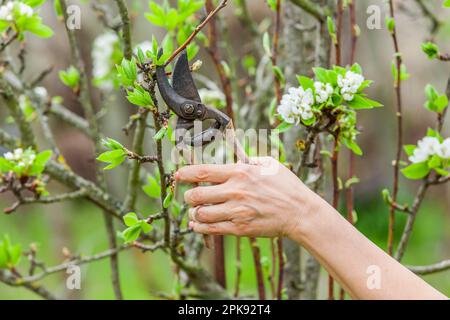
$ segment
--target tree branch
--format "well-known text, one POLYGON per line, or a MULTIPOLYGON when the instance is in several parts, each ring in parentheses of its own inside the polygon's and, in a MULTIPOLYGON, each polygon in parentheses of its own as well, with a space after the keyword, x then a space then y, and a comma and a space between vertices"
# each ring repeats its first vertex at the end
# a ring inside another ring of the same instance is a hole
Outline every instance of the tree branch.
POLYGON ((450 258, 449 260, 445 260, 435 264, 423 266, 406 266, 407 268, 416 274, 421 275, 426 275, 443 271, 450 270, 450 258))
POLYGON ((319 5, 314 3, 309 0, 290 0, 291 2, 304 10, 321 22, 324 22, 327 15, 328 8, 322 9, 319 5))
POLYGON ((13 287, 22 286, 27 289, 31 291, 45 299, 50 300, 56 300, 56 297, 47 289, 43 286, 36 283, 22 283, 18 280, 16 276, 13 275, 9 272, 5 270, 0 270, 0 281, 8 285, 13 287))
POLYGON ((196 27, 192 33, 181 46, 176 49, 166 61, 164 66, 167 66, 182 50, 186 48, 189 44, 195 37, 208 23, 217 13, 227 5, 227 0, 222 0, 216 8, 216 9, 209 13, 207 17, 196 27))
POLYGON ((122 23, 121 30, 122 28, 122 34, 124 49, 124 57, 128 60, 130 60, 132 56, 131 33, 131 31, 130 20, 128 10, 126 4, 124 0, 115 0, 116 4, 118 8, 122 23))

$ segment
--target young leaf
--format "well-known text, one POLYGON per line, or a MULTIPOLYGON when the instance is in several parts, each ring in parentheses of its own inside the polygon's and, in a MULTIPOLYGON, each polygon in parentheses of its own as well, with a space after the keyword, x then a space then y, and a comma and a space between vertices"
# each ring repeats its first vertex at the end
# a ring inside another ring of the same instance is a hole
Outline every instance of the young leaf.
POLYGON ((422 162, 418 163, 414 163, 401 170, 404 175, 409 179, 421 179, 425 177, 429 174, 430 170, 426 162, 422 162))
POLYGON ((429 42, 425 42, 427 43, 422 43, 421 47, 423 52, 427 55, 430 60, 436 58, 439 52, 439 48, 435 43, 429 42))
POLYGON ((129 227, 133 226, 139 222, 139 220, 136 214, 137 213, 131 212, 129 213, 127 213, 123 218, 125 225, 129 227))
POLYGON ((154 198, 159 198, 161 194, 161 188, 157 181, 153 176, 149 175, 147 177, 147 181, 148 183, 142 187, 143 190, 149 197, 154 198))
POLYGON ((125 243, 129 243, 135 241, 139 236, 141 232, 141 225, 138 223, 124 230, 122 234, 125 241, 125 243))
POLYGON ((263 35, 263 47, 265 52, 267 56, 271 57, 272 54, 270 44, 270 40, 268 32, 265 32, 263 35))
POLYGON ((416 145, 404 145, 404 147, 403 147, 405 152, 408 156, 412 156, 414 151, 417 147, 416 145))
POLYGON ((310 89, 314 89, 314 80, 308 77, 302 76, 297 76, 297 80, 304 90, 310 89))
POLYGON ((164 126, 154 135, 153 139, 157 141, 157 140, 161 140, 166 135, 168 128, 164 126))
POLYGON ((153 226, 145 221, 143 220, 139 221, 142 232, 146 233, 150 232, 153 228, 153 226))
POLYGON ((163 202, 163 206, 164 208, 168 208, 170 205, 174 195, 173 192, 170 191, 166 196, 163 202))

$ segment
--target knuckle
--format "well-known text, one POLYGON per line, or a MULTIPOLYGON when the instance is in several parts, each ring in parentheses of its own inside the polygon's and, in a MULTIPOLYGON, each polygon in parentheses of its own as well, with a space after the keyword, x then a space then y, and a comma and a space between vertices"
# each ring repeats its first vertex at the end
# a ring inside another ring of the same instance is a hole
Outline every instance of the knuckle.
POLYGON ((190 204, 195 204, 200 202, 202 198, 202 191, 197 188, 195 188, 185 192, 184 197, 186 202, 190 204))
POLYGON ((207 169, 202 167, 199 167, 195 175, 196 179, 202 181, 208 180, 207 179, 209 174, 207 169))
POLYGON ((207 222, 208 218, 208 215, 203 208, 199 208, 196 213, 195 215, 195 219, 200 222, 207 222))
POLYGON ((251 171, 251 166, 243 164, 238 164, 236 168, 235 174, 237 178, 244 178, 248 177, 251 171))
POLYGON ((203 192, 200 189, 196 188, 194 189, 192 189, 189 195, 191 202, 197 203, 201 202, 203 196, 203 192))
POLYGON ((208 234, 217 235, 221 234, 219 227, 213 224, 209 224, 211 225, 207 225, 206 229, 207 229, 208 234))

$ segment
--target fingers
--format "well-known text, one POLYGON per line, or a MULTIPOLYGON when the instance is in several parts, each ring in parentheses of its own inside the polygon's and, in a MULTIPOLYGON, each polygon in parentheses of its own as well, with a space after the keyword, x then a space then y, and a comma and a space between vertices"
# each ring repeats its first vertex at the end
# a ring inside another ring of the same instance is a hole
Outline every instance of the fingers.
POLYGON ((231 207, 227 202, 222 204, 207 206, 202 206, 189 209, 189 214, 190 220, 196 221, 202 223, 214 223, 219 222, 228 221, 232 218, 231 207))
POLYGON ((202 186, 191 189, 185 192, 184 197, 187 203, 194 207, 199 205, 212 204, 222 203, 228 200, 229 196, 227 191, 227 187, 224 185, 215 185, 213 186, 202 186))
POLYGON ((175 178, 178 180, 193 183, 198 182, 202 182, 221 183, 226 181, 233 175, 236 166, 233 164, 218 165, 210 164, 203 164, 201 165, 192 165, 183 167, 179 169, 175 175, 175 178))
POLYGON ((193 221, 189 222, 189 226, 194 232, 203 234, 220 235, 227 235, 231 234, 234 235, 236 230, 235 229, 233 223, 229 221, 220 222, 209 224, 202 223, 193 221))

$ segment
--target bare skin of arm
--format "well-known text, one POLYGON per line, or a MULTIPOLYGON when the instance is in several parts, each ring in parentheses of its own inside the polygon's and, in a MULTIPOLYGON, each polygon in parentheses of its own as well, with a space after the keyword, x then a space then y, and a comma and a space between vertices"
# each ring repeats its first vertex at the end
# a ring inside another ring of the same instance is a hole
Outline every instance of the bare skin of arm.
POLYGON ((183 167, 175 175, 177 180, 191 183, 204 182, 213 184, 209 186, 200 186, 187 191, 184 199, 193 207, 190 211, 190 227, 196 232, 204 234, 248 236, 255 237, 272 237, 281 236, 290 238, 306 248, 344 288, 353 299, 448 299, 444 295, 425 282, 379 248, 349 223, 323 199, 308 188, 289 170, 273 158, 256 158, 254 165, 238 164, 214 165, 195 165, 183 167), (374 288, 367 284, 371 268, 377 270, 381 279, 379 288, 374 288))

